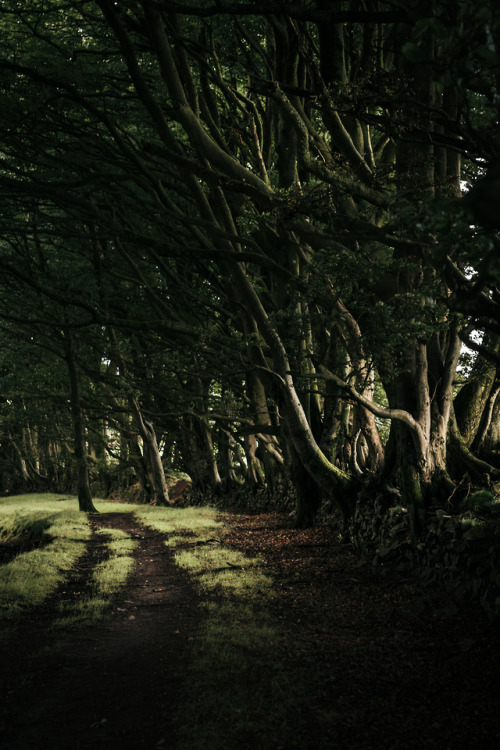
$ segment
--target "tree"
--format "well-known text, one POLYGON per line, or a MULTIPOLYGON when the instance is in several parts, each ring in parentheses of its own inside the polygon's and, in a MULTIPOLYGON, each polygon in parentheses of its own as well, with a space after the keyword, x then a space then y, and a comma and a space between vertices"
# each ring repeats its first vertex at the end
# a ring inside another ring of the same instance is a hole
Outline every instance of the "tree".
MULTIPOLYGON (((0 187, 10 198, 4 214, 20 216, 29 201, 53 218, 49 237, 91 236, 78 247, 94 277, 92 304, 76 289, 75 304, 88 311, 88 324, 127 332, 145 326, 161 338, 170 355, 181 356, 187 370, 178 380, 183 395, 172 406, 188 465, 200 467, 200 456, 213 485, 223 484, 222 464, 231 472, 227 434, 223 430, 220 452, 212 425, 225 420, 234 441, 244 422, 247 435, 257 435, 258 448, 246 446, 250 468, 261 448, 261 468, 269 477, 283 459, 297 491, 297 524, 309 524, 326 496, 349 518, 360 482, 376 474, 384 484, 399 487, 410 507, 413 533, 418 535, 428 505, 452 495, 464 465, 480 476, 496 476, 496 469, 475 455, 452 404, 461 346, 472 330, 487 331, 494 352, 498 335, 493 322, 497 303, 496 228, 487 216, 478 230, 469 217, 478 214, 477 190, 493 188, 477 179, 484 164, 495 164, 496 151, 499 15, 491 3, 384 2, 253 3, 166 3, 145 1, 121 5, 101 0, 27 9, 13 2, 0 13, 8 42, 1 58, 8 125, 0 187), (240 398, 239 414, 215 414, 214 383, 240 398), (130 316, 111 289, 123 289, 123 267, 134 303, 130 316), (468 204, 459 199, 464 176, 475 185, 468 204), (380 434, 380 419, 391 422, 386 446, 380 434), (20 20, 27 44, 13 34, 20 20), (476 314, 484 300, 489 304, 487 316, 476 314), (202 367, 210 367, 210 377, 199 378, 202 367), (243 394, 252 406, 250 412, 240 403, 243 394), (90 262, 96 246, 99 264, 90 262)), ((494 412, 494 392, 483 385, 468 407, 484 427, 494 412)))

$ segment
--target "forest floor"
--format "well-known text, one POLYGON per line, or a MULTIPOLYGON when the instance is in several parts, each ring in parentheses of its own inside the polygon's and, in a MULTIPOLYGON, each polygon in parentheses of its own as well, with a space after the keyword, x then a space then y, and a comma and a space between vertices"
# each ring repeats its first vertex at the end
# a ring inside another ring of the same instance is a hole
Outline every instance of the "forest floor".
MULTIPOLYGON (((279 631, 279 661, 291 684, 304 688, 298 708, 290 719, 293 723, 282 742, 248 739, 248 748, 286 750, 433 748, 500 748, 500 642, 496 625, 476 608, 457 608, 451 596, 440 588, 426 586, 393 569, 375 568, 359 559, 348 546, 338 544, 334 531, 325 525, 305 531, 292 529, 286 514, 225 514, 231 528, 223 543, 264 560, 275 594, 265 607, 279 631)), ((91 522, 97 527, 119 527, 137 540, 135 568, 106 619, 96 626, 67 629, 54 644, 50 628, 60 601, 84 596, 90 573, 102 554, 102 538, 94 534, 78 567, 52 598, 20 621, 7 647, 0 651, 0 684, 2 691, 0 710, 0 750, 95 750, 177 748, 175 710, 203 616, 196 588, 187 574, 176 567, 160 533, 137 524, 129 513, 100 514, 91 522)), ((224 744, 222 725, 220 747, 234 748, 224 744)), ((246 747, 244 740, 234 750, 246 747)))

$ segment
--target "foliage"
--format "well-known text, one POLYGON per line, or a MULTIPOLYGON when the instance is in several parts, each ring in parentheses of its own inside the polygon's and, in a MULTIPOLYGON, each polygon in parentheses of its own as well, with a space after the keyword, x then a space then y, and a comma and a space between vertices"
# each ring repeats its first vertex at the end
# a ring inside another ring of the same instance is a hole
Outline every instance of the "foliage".
POLYGON ((498 506, 499 498, 493 493, 486 490, 480 490, 465 498, 464 498, 460 504, 460 510, 464 512, 469 510, 473 512, 480 513, 491 511, 499 510, 494 507, 496 503, 498 506))
POLYGON ((73 0, 65 5, 4 3, 0 12, 5 41, 0 57, 0 124, 4 132, 0 176, 0 350, 0 461, 4 492, 43 488, 68 491, 78 486, 80 508, 91 511, 90 486, 118 494, 135 484, 143 501, 169 503, 165 470, 184 470, 193 482, 193 496, 215 493, 229 499, 243 487, 256 497, 280 495, 292 483, 298 526, 312 523, 323 506, 336 505, 346 523, 355 512, 360 487, 376 479, 404 495, 412 538, 425 532, 426 511, 450 495, 468 475, 485 488, 498 475, 495 460, 498 443, 495 376, 482 369, 479 388, 471 388, 483 362, 498 364, 498 111, 499 12, 490 2, 448 4, 433 0, 410 10, 385 1, 359 10, 357 2, 272 5, 220 4, 179 5, 171 12, 159 4, 73 0), (458 393, 457 375, 463 341, 474 351, 471 368, 459 370, 463 394, 458 393))
POLYGON ((452 515, 440 509, 429 514, 425 533, 415 546, 410 544, 408 530, 409 524, 407 507, 392 506, 388 512, 382 512, 381 497, 376 500, 373 507, 358 508, 351 527, 351 535, 356 548, 375 566, 395 565, 399 570, 416 572, 426 582, 446 585, 461 606, 465 602, 478 602, 492 618, 499 617, 500 610, 500 523, 493 517, 484 517, 484 511, 490 509, 493 498, 492 493, 480 492, 474 502, 463 503, 462 514, 452 515))

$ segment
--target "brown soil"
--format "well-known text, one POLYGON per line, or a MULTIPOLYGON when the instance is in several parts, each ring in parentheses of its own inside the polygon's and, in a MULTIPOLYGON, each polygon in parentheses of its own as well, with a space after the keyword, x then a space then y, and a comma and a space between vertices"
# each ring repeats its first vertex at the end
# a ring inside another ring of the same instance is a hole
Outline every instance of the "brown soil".
MULTIPOLYGON (((500 697, 498 689, 500 654, 497 625, 476 608, 457 610, 451 596, 439 588, 427 588, 395 571, 363 565, 349 547, 337 544, 334 532, 325 526, 306 531, 292 530, 283 514, 231 515, 232 530, 226 542, 251 555, 261 554, 279 595, 270 607, 281 634, 279 649, 282 664, 293 684, 308 686, 283 748, 380 750, 416 748, 500 748, 500 697)), ((186 575, 175 567, 161 535, 136 525, 128 513, 97 516, 94 525, 120 527, 139 539, 135 569, 108 618, 99 626, 64 631, 64 640, 54 651, 54 633, 48 629, 59 601, 84 596, 89 572, 103 554, 102 538, 95 535, 72 577, 49 602, 33 611, 20 623, 6 653, 0 653, 2 693, 0 750, 95 750, 175 748, 175 728, 172 724, 172 709, 190 659, 200 617, 197 596, 186 575)))

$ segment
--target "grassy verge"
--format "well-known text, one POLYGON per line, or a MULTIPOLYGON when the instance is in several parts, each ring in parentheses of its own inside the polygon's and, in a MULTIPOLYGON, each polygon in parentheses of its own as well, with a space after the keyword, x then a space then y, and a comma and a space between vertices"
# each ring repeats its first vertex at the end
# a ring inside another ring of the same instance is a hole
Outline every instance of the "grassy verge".
POLYGON ((232 750, 236 747, 253 745, 262 749, 281 747, 294 702, 294 687, 289 685, 280 665, 278 628, 266 612, 266 605, 273 595, 270 578, 264 573, 262 560, 247 557, 223 544, 225 529, 223 518, 213 509, 202 508, 175 510, 143 507, 136 515, 140 522, 169 534, 168 544, 173 547, 176 563, 189 572, 200 590, 205 617, 194 646, 193 659, 186 676, 186 688, 178 706, 179 748, 193 750, 208 748, 212 750, 232 750))
MULTIPOLYGON (((0 499, 0 541, 18 543, 25 550, 8 563, 0 566, 0 619, 11 622, 27 608, 39 605, 58 588, 84 552, 86 543, 92 537, 87 514, 79 512, 76 498, 47 494, 33 494, 0 499), (34 549, 29 548, 38 544, 34 549)), ((98 532, 103 534, 103 541, 107 546, 108 557, 93 570, 91 585, 91 595, 75 602, 63 602, 60 606, 60 617, 53 623, 57 626, 62 626, 97 620, 104 616, 114 596, 124 584, 133 564, 132 553, 136 544, 124 532, 112 529, 98 532)), ((96 502, 98 509, 104 512, 117 511, 117 504, 96 502)), ((130 506, 131 510, 140 506, 130 506)))
POLYGON ((76 509, 74 501, 67 499, 61 500, 57 495, 31 495, 0 499, 0 541, 15 541, 23 545, 30 545, 39 542, 42 546, 24 552, 5 565, 0 566, 0 616, 9 618, 14 617, 24 608, 40 604, 46 598, 53 593, 85 550, 85 544, 91 534, 87 518, 76 509))

